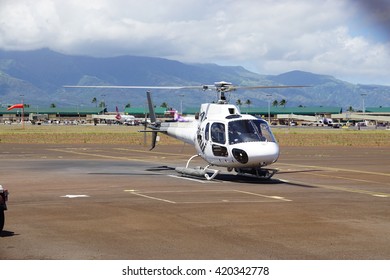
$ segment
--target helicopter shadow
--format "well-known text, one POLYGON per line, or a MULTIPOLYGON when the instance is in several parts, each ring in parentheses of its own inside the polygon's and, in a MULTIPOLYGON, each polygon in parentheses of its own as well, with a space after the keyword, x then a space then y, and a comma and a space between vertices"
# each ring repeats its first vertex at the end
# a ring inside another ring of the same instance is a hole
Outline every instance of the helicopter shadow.
POLYGON ((280 171, 276 173, 279 174, 287 174, 302 173, 306 173, 315 172, 324 171, 320 169, 310 169, 308 170, 298 170, 284 171, 280 171))
POLYGON ((145 175, 150 176, 158 176, 162 174, 160 172, 166 171, 170 171, 175 170, 175 168, 166 166, 155 166, 157 167, 153 167, 145 169, 145 171, 133 171, 129 170, 128 172, 114 172, 116 171, 110 172, 90 172, 87 174, 92 175, 103 175, 122 176, 141 176, 145 175))
MULTIPOLYGON (((232 173, 220 173, 212 180, 221 183, 225 182, 260 185, 284 185, 297 187, 312 188, 318 188, 309 184, 295 182, 291 182, 276 178, 271 178, 267 179, 263 178, 259 178, 252 176, 248 175, 248 176, 232 173)), ((179 174, 175 171, 175 167, 164 165, 146 168, 144 172, 103 172, 99 172, 89 173, 87 174, 96 175, 121 176, 156 176, 177 174, 182 177, 191 178, 204 181, 207 181, 207 179, 203 177, 199 177, 187 175, 179 174)), ((287 171, 282 171, 276 174, 302 173, 309 172, 322 171, 317 169, 309 169, 311 170, 287 171)))
POLYGON ((156 173, 157 174, 142 172, 92 172, 87 174, 92 175, 96 175, 113 176, 144 176, 142 175, 152 176, 161 175, 156 173))
POLYGON ((242 175, 230 174, 219 174, 214 178, 218 181, 226 182, 239 183, 247 184, 262 185, 282 185, 295 187, 310 188, 317 188, 317 187, 309 184, 303 183, 294 182, 286 181, 282 179, 274 178, 265 179, 242 175))
MULTIPOLYGON (((284 185, 297 187, 312 188, 318 188, 309 184, 294 182, 290 182, 280 179, 276 178, 272 178, 266 179, 248 175, 249 176, 232 173, 220 173, 212 180, 221 183, 225 182, 260 185, 284 185)), ((161 166, 157 166, 146 169, 144 171, 157 172, 152 175, 157 175, 164 174, 169 175, 173 173, 171 172, 176 170, 174 169, 176 168, 165 165, 161 166)), ((317 169, 309 169, 311 170, 287 171, 279 172, 276 174, 299 173, 321 171, 317 169)), ((187 175, 179 174, 179 176, 183 177, 196 179, 198 180, 207 181, 207 179, 203 177, 199 177, 187 175)), ((175 175, 179 173, 174 172, 175 175)))
MULTIPOLYGON (((256 183, 254 182, 260 183, 260 181, 266 183, 270 183, 269 180, 264 180, 256 178, 252 178, 238 175, 234 174, 219 173, 212 181, 222 182, 226 181, 227 182, 241 182, 246 183, 251 182, 256 183)), ((146 169, 146 171, 156 172, 160 172, 160 174, 171 175, 173 170, 174 172, 173 174, 180 176, 178 177, 190 178, 202 181, 207 181, 206 177, 193 176, 185 174, 182 174, 175 172, 175 167, 172 167, 164 165, 165 166, 159 166, 146 169)), ((207 174, 210 176, 213 174, 209 173, 207 174)))
POLYGON ((170 167, 165 165, 163 166, 161 166, 153 167, 145 169, 145 171, 155 172, 170 171, 174 171, 175 169, 174 167, 170 167))
POLYGON ((11 237, 16 235, 20 235, 18 234, 13 233, 15 232, 9 231, 4 230, 0 232, 0 237, 2 238, 7 237, 11 237))
POLYGON ((280 184, 284 182, 274 178, 264 179, 266 178, 259 178, 252 176, 248 176, 236 174, 220 173, 215 178, 216 181, 228 182, 237 183, 258 184, 261 185, 276 184, 280 184))

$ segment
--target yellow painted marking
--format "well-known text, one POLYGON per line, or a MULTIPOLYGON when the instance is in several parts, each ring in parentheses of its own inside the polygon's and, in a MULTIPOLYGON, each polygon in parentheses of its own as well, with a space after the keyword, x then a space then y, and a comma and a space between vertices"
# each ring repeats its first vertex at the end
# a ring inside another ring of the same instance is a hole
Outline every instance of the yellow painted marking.
MULTIPOLYGON (((289 182, 298 184, 307 185, 321 188, 337 190, 346 192, 355 193, 365 194, 377 197, 387 198, 390 197, 390 194, 386 193, 369 191, 360 189, 352 189, 327 185, 315 184, 316 185, 308 184, 305 182, 296 181, 280 180, 289 183, 289 182)), ((390 174, 386 173, 366 171, 362 170, 357 170, 340 168, 326 167, 322 166, 306 165, 294 164, 282 163, 278 163, 282 165, 301 167, 306 168, 310 168, 321 169, 329 171, 341 171, 355 173, 360 173, 381 176, 390 176, 390 174)), ((364 180, 363 179, 347 178, 339 176, 329 175, 330 174, 325 175, 316 173, 316 176, 320 176, 337 178, 342 179, 353 181, 358 181, 362 182, 375 183, 379 184, 379 182, 364 180)))
POLYGON ((127 157, 113 156, 98 154, 93 153, 81 152, 74 151, 62 149, 50 149, 48 150, 54 151, 66 153, 81 155, 93 156, 103 158, 114 159, 118 160, 135 161, 149 162, 151 160, 145 160, 140 158, 136 158, 132 157, 132 158, 127 157))
POLYGON ((332 186, 328 185, 316 184, 309 184, 305 182, 279 179, 279 180, 283 182, 309 186, 321 188, 334 190, 348 192, 352 193, 356 193, 370 195, 376 197, 380 197, 385 198, 390 197, 390 194, 386 193, 376 192, 369 191, 358 189, 352 189, 341 187, 332 186))
POLYGON ((342 171, 356 173, 361 173, 375 175, 385 176, 389 176, 390 178, 390 173, 372 172, 371 171, 357 170, 350 169, 338 168, 329 167, 310 165, 291 164, 285 163, 278 163, 278 165, 296 166, 300 167, 309 168, 318 168, 326 170, 337 171, 342 171))
POLYGON ((188 156, 192 156, 192 155, 180 153, 181 154, 173 153, 159 152, 155 151, 141 150, 136 149, 120 148, 115 148, 113 149, 122 151, 137 152, 141 153, 156 154, 161 155, 178 156, 182 156, 186 157, 188 156))
POLYGON ((350 178, 341 176, 337 176, 326 174, 320 174, 316 173, 315 176, 327 177, 331 177, 334 178, 347 180, 361 182, 367 183, 371 183, 383 185, 390 185, 390 183, 378 182, 370 180, 358 179, 354 178, 350 178))

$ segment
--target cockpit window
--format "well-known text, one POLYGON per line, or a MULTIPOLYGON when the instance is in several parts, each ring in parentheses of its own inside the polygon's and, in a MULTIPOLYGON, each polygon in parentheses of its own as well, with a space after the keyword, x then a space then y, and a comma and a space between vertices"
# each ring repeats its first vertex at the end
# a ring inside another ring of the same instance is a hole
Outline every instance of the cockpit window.
POLYGON ((225 144, 226 141, 225 136, 225 124, 216 122, 211 125, 211 140, 216 143, 223 144, 225 144))
POLYGON ((229 142, 231 144, 235 144, 245 142, 266 142, 264 141, 272 142, 276 142, 276 141, 268 125, 264 120, 258 119, 251 120, 236 120, 229 122, 228 126, 229 142))
POLYGON ((210 123, 207 123, 205 130, 205 140, 207 140, 208 142, 209 138, 209 133, 210 123))

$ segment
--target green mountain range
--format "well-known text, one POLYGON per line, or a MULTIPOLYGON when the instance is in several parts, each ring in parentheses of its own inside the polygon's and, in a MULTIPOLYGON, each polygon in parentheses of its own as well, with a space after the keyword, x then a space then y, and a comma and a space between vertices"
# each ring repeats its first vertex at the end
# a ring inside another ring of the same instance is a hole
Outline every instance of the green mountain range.
MULTIPOLYGON (((286 100, 286 106, 339 106, 345 108, 352 107, 358 110, 362 108, 363 97, 367 106, 376 107, 383 106, 390 107, 390 87, 378 85, 357 85, 342 81, 327 75, 321 75, 296 70, 278 75, 262 75, 251 72, 241 67, 221 66, 214 64, 188 64, 160 58, 129 56, 99 58, 83 56, 76 56, 60 54, 47 49, 32 51, 0 51, 0 103, 4 105, 18 103, 22 100, 31 106, 48 106, 53 103, 58 107, 83 106, 87 107, 96 106, 93 99, 106 104, 111 111, 116 105, 123 110, 124 105, 129 104, 133 107, 142 107, 146 104, 145 90, 71 89, 65 89, 63 85, 129 85, 172 86, 212 84, 219 81, 227 81, 237 85, 306 85, 311 87, 303 88, 254 90, 232 92, 229 97, 231 103, 235 103, 239 98, 243 104, 249 99, 251 106, 267 106, 268 102, 286 100)), ((183 108, 190 107, 196 107, 205 102, 211 102, 216 100, 216 93, 209 91, 188 90, 184 91, 156 90, 152 93, 157 106, 164 102, 170 106, 178 108, 182 102, 183 108)))

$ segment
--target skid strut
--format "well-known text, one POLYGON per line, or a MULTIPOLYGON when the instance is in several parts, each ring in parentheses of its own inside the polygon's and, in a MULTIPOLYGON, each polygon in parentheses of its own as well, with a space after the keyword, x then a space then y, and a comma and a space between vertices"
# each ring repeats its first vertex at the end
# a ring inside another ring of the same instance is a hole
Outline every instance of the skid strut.
POLYGON ((189 165, 191 160, 199 156, 200 155, 193 155, 187 162, 186 166, 184 167, 179 167, 175 168, 175 171, 181 174, 190 176, 199 177, 204 177, 208 180, 212 180, 219 172, 219 170, 213 169, 209 169, 210 165, 208 165, 204 168, 203 168, 199 166, 194 168, 190 168, 189 165), (209 172, 213 174, 210 177, 208 173, 209 172))
POLYGON ((261 179, 270 179, 273 175, 277 173, 279 171, 276 169, 256 168, 236 168, 235 170, 239 175, 248 176, 252 176, 261 179))

